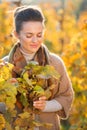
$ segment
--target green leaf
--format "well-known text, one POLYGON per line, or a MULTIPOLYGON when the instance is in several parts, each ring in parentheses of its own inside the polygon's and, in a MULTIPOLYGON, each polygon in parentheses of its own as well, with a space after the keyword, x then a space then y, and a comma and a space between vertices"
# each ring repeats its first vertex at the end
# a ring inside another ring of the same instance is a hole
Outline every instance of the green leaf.
POLYGON ((41 86, 37 85, 33 88, 33 89, 31 93, 29 94, 30 100, 33 99, 32 101, 37 99, 41 96, 45 95, 45 91, 44 90, 41 86))
POLYGON ((54 79, 59 79, 59 77, 60 77, 58 73, 54 68, 53 66, 47 65, 44 67, 42 67, 42 69, 40 73, 36 75, 40 78, 47 79, 48 79, 52 77, 56 78, 54 79))
POLYGON ((21 119, 26 118, 30 118, 31 116, 31 114, 27 112, 23 112, 25 113, 19 114, 19 117, 23 118, 21 119))
POLYGON ((27 83, 28 85, 33 87, 32 84, 31 80, 29 80, 29 77, 28 72, 27 70, 24 74, 23 72, 23 78, 27 83))
POLYGON ((26 96, 26 93, 22 93, 20 97, 20 100, 23 106, 28 106, 29 105, 28 100, 26 96))

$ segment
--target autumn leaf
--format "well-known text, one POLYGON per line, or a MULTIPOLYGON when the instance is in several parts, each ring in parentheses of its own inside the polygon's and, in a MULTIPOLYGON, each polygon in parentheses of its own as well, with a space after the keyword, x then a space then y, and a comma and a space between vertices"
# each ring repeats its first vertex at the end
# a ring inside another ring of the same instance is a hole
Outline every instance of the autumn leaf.
POLYGON ((0 116, 0 130, 3 130, 5 127, 5 120, 3 115, 1 113, 0 116))

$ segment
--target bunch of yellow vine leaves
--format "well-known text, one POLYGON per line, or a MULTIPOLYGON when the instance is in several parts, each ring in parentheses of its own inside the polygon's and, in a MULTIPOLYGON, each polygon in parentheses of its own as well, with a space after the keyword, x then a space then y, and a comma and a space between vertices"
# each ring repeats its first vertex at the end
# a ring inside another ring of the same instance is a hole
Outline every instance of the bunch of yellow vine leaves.
POLYGON ((24 67, 24 68, 20 76, 21 77, 13 78, 12 77, 12 70, 14 66, 10 63, 3 63, 3 61, 0 61, 0 103, 4 103, 6 106, 6 110, 4 113, 0 114, 0 124, 1 128, 0 130, 4 130, 2 129, 5 128, 8 130, 33 130, 35 126, 46 126, 44 127, 49 128, 53 125, 52 124, 46 123, 40 123, 40 122, 35 120, 35 114, 41 113, 40 112, 40 110, 34 108, 33 105, 33 101, 38 100, 38 98, 45 95, 49 101, 52 95, 52 90, 55 87, 54 80, 59 80, 59 75, 53 67, 49 65, 43 66, 38 65, 38 63, 33 61, 32 61, 24 67), (50 83, 48 87, 48 79, 50 83))

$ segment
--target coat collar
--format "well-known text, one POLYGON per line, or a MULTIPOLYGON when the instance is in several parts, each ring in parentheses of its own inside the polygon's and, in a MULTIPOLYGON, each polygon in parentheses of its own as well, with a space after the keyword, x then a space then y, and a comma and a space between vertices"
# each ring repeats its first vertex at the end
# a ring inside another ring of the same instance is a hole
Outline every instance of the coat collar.
MULTIPOLYGON (((19 75, 20 75, 23 69, 27 64, 26 60, 25 59, 25 58, 20 50, 20 43, 18 43, 15 45, 14 46, 9 54, 9 62, 13 64, 14 64, 14 68, 13 71, 19 75)), ((42 44, 42 45, 35 55, 34 57, 34 61, 41 62, 39 61, 38 60, 38 54, 40 56, 39 52, 40 54, 41 52, 39 51, 43 50, 43 57, 40 57, 40 58, 42 61, 43 62, 42 65, 45 65, 45 60, 47 60, 47 64, 49 64, 49 52, 45 45, 42 44)))

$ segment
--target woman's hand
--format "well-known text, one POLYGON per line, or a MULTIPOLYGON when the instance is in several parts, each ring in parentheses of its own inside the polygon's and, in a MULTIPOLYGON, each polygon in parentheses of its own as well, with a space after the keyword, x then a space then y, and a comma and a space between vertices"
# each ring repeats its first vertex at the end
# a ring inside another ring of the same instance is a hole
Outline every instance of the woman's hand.
POLYGON ((43 96, 39 98, 39 100, 33 102, 33 106, 38 109, 40 110, 44 110, 44 109, 46 105, 46 98, 47 97, 43 96))

